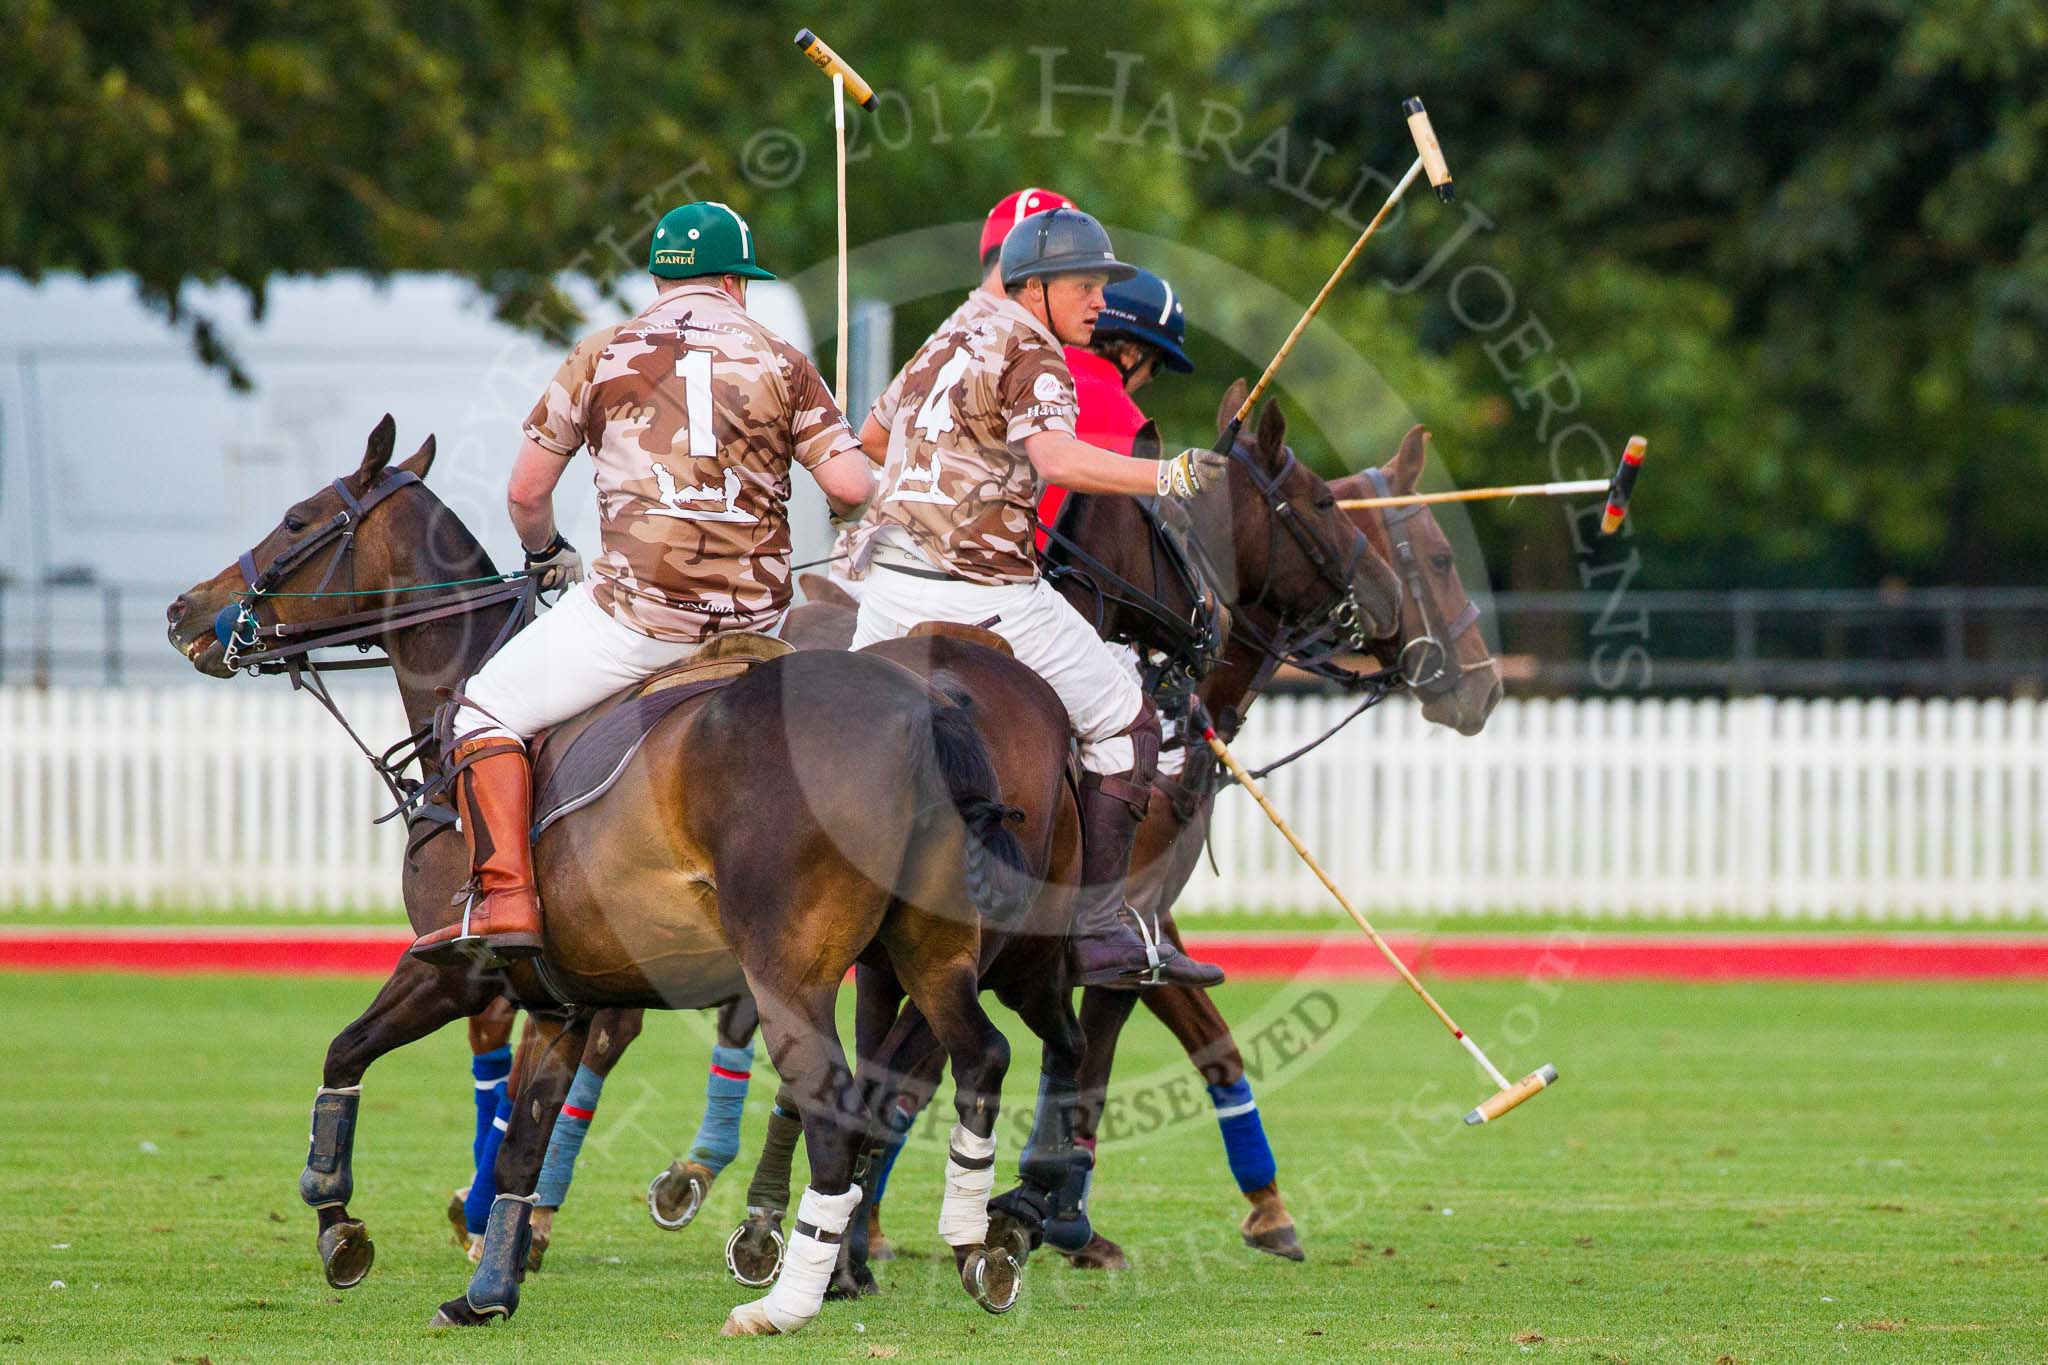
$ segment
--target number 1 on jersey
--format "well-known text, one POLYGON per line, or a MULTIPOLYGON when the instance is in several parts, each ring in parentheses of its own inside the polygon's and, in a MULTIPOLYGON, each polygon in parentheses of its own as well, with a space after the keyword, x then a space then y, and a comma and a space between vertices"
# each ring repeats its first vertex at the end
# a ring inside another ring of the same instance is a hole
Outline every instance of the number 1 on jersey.
POLYGON ((717 454, 714 431, 711 383, 712 375, 712 356, 708 350, 685 349, 676 362, 676 375, 684 381, 685 413, 688 425, 689 451, 693 459, 715 458, 717 454))

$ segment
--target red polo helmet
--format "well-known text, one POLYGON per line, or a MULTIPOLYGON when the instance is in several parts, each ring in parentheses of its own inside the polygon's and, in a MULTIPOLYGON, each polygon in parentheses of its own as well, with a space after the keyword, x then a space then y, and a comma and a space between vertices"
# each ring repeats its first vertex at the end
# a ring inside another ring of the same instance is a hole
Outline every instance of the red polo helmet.
POLYGON ((986 265, 992 253, 998 251, 1011 228, 1031 214, 1056 208, 1075 208, 1073 201, 1054 190, 1036 187, 1027 187, 1006 196, 993 207, 986 218, 980 239, 979 258, 986 265))

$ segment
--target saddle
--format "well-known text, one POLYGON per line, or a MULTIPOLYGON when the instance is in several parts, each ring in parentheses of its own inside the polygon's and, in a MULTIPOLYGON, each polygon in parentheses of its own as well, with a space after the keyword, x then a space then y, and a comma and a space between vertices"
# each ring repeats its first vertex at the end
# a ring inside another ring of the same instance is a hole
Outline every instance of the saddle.
POLYGON ((912 626, 905 634, 905 638, 932 637, 949 638, 990 648, 1008 657, 1014 657, 1013 648, 1007 640, 992 630, 979 625, 942 621, 925 621, 912 626))
POLYGON ((752 632, 732 632, 714 637, 696 656, 653 675, 596 707, 588 719, 580 718, 534 739, 535 795, 530 838, 537 841, 543 831, 558 820, 597 801, 609 791, 629 765, 655 726, 685 703, 730 684, 762 662, 792 652, 792 645, 752 632), (564 739, 559 730, 574 730, 564 739))

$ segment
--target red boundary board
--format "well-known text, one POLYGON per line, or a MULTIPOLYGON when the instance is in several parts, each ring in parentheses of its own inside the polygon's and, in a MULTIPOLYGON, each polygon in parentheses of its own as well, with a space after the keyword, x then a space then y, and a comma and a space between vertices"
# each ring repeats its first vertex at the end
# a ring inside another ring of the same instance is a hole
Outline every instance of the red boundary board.
MULTIPOLYGON (((1389 942, 1419 974, 1439 978, 1530 978, 1713 980, 1871 980, 2048 978, 2048 935, 1713 934, 1617 935, 1562 931, 1546 935, 1398 935, 1389 942)), ((149 974, 216 973, 388 975, 409 939, 384 930, 66 930, 39 928, 0 931, 0 970, 125 972, 149 974)), ((1238 978, 1356 979, 1390 974, 1391 969, 1362 935, 1343 930, 1324 935, 1277 933, 1189 936, 1190 949, 1238 978)))

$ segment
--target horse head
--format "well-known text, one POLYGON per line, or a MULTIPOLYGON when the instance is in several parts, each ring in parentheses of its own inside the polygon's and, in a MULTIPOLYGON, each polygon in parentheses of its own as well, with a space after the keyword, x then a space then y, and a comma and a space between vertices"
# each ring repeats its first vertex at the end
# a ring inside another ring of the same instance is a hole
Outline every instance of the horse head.
MULTIPOLYGON (((1479 733, 1503 692, 1497 664, 1477 626, 1478 612, 1461 581, 1451 544, 1427 504, 1398 508, 1354 509, 1348 514, 1383 558, 1394 566, 1401 585, 1401 624, 1397 637, 1375 650, 1383 665, 1401 668, 1420 701, 1426 718, 1470 736, 1479 733)), ((1407 433, 1392 459, 1382 467, 1340 479, 1332 488, 1345 499, 1414 493, 1426 461, 1427 431, 1418 424, 1407 433)))
MULTIPOLYGON (((371 432, 359 467, 288 507, 274 527, 241 558, 177 596, 166 610, 169 642, 204 675, 233 676, 232 649, 249 650, 256 629, 285 625, 304 627, 388 604, 386 590, 447 572, 449 566, 473 570, 483 551, 422 483, 436 455, 436 442, 431 435, 413 455, 394 465, 395 421, 387 414, 371 432)), ((490 572, 487 558, 478 572, 490 572)))
MULTIPOLYGON (((1286 421, 1276 401, 1265 404, 1250 434, 1237 437, 1225 497, 1195 500, 1192 517, 1213 565, 1232 581, 1218 586, 1231 598, 1234 631, 1258 635, 1260 643, 1324 652, 1367 648, 1396 630, 1400 620, 1400 586, 1388 563, 1336 506, 1336 497, 1324 480, 1296 458, 1286 441, 1286 421)), ((1238 379, 1224 395, 1217 418, 1220 433, 1243 402, 1247 386, 1238 379)))

